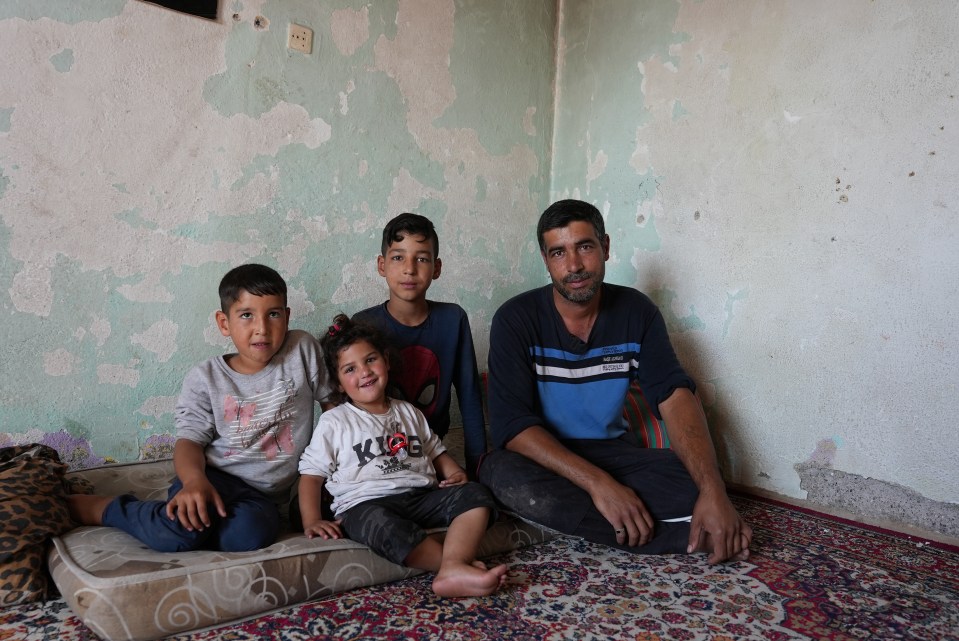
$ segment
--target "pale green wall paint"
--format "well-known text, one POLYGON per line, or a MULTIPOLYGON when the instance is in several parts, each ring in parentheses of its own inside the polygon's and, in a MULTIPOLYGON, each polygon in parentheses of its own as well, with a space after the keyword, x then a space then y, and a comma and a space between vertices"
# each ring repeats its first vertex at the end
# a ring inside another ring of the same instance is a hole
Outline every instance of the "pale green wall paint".
POLYGON ((0 108, 0 132, 6 132, 10 130, 11 124, 11 119, 13 112, 13 108, 0 108))
POLYGON ((516 245, 547 201, 552 83, 548 70, 553 57, 552 5, 499 2, 271 2, 230 4, 217 24, 132 1, 109 3, 4 3, 0 11, 0 78, 31 77, 31 83, 0 82, 0 301, 7 341, 0 369, 0 445, 41 439, 72 450, 62 455, 79 464, 150 456, 172 430, 171 403, 188 368, 228 347, 211 322, 219 278, 231 266, 254 259, 277 267, 290 284, 293 325, 317 332, 339 310, 350 312, 384 300, 387 288, 373 267, 383 223, 404 209, 431 216, 441 236, 445 269, 430 294, 461 303, 473 318, 479 356, 484 361, 492 297, 516 294, 527 282, 516 245), (475 68, 471 59, 495 49, 487 63, 502 63, 502 49, 526 55, 526 64, 499 69, 495 79, 502 84, 477 95, 472 85, 490 80, 489 70, 475 68), (314 28, 314 52, 308 56, 285 49, 286 26, 291 20, 314 28), (442 124, 421 119, 447 96, 459 96, 442 109, 442 124), (264 30, 252 26, 258 14, 269 22, 264 30))
MULTIPOLYGON (((534 45, 552 30, 556 14, 555 4, 546 0, 534 0, 519 6, 514 3, 492 3, 470 0, 457 3, 455 42, 450 66, 457 92, 455 106, 437 119, 436 125, 443 127, 468 127, 477 131, 484 146, 495 153, 504 154, 514 145, 529 139, 522 116, 528 107, 536 107, 540 97, 551 94, 554 78, 552 51, 534 45), (518 86, 504 81, 507 77, 524 77, 524 84, 518 86), (487 46, 494 39, 497 46, 487 46)), ((540 108, 533 118, 533 127, 543 135, 551 129, 551 109, 540 108)))
MULTIPOLYGON (((672 31, 680 4, 672 0, 636 4, 617 2, 572 2, 564 4, 562 74, 558 84, 559 105, 556 116, 555 149, 552 172, 552 191, 557 197, 577 194, 607 212, 607 232, 620 242, 615 249, 632 245, 634 238, 652 250, 659 240, 651 237, 656 225, 637 226, 637 212, 641 203, 652 200, 661 177, 655 166, 638 168, 645 174, 639 179, 630 165, 637 147, 643 143, 636 133, 649 119, 642 87, 643 74, 640 64, 654 57, 676 63, 670 47, 686 40, 686 35, 672 31), (596 167, 606 167, 596 178, 588 179, 597 171, 596 167)), ((610 264, 610 272, 618 281, 632 283, 636 278, 635 272, 627 260, 610 264)))
POLYGON ((62 73, 68 72, 74 63, 74 57, 72 49, 64 49, 64 50, 50 57, 50 61, 56 70, 62 73))

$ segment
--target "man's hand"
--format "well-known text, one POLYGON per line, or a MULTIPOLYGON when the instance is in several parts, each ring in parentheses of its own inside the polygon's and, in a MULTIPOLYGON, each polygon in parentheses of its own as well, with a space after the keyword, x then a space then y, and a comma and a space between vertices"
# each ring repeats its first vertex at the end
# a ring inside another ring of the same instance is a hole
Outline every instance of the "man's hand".
POLYGON ((688 552, 705 551, 709 553, 707 560, 710 565, 729 560, 738 561, 747 559, 753 532, 751 527, 742 519, 729 500, 725 492, 701 492, 694 507, 691 523, 688 552))
POLYGON ((647 544, 653 537, 654 521, 641 500, 633 490, 608 477, 589 492, 596 508, 610 523, 616 535, 617 542, 633 547, 647 544))
POLYGON ((182 526, 191 532, 195 530, 202 531, 211 524, 208 507, 211 503, 222 518, 227 516, 224 502, 210 482, 203 476, 190 483, 185 483, 181 489, 166 505, 166 514, 170 520, 178 519, 182 526))

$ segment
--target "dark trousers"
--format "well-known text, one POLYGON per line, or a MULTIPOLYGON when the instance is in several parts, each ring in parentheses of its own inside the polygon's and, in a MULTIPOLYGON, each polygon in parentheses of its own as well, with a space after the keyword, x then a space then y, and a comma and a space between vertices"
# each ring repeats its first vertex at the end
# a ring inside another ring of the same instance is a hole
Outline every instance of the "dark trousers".
MULTIPOLYGON (((170 520, 165 513, 167 501, 154 500, 142 501, 131 495, 122 495, 113 500, 103 512, 103 525, 120 528, 155 550, 163 552, 178 552, 202 549, 226 551, 247 551, 263 548, 273 543, 279 534, 280 524, 279 511, 271 499, 233 475, 208 467, 205 474, 226 504, 227 517, 221 517, 212 504, 207 506, 212 526, 200 531, 189 531, 181 525, 178 519, 170 520)), ((183 487, 177 477, 168 489, 168 501, 183 487)))
POLYGON ((373 551, 395 563, 402 564, 409 554, 428 536, 427 529, 446 527, 459 515, 479 507, 489 508, 490 512, 487 527, 494 523, 497 515, 496 504, 488 489, 478 483, 469 482, 465 484, 444 488, 424 488, 362 502, 341 514, 341 526, 349 538, 369 546, 373 551))
POLYGON ((606 440, 569 440, 561 442, 565 447, 607 472, 620 483, 634 490, 655 521, 653 539, 644 546, 633 547, 617 542, 613 525, 600 514, 588 493, 565 478, 554 473, 523 456, 508 450, 494 450, 485 456, 479 470, 479 480, 490 488, 499 503, 509 510, 535 523, 594 542, 638 553, 654 554, 686 552, 690 528, 689 521, 672 521, 691 516, 699 492, 679 458, 670 450, 642 448, 626 439, 606 440))

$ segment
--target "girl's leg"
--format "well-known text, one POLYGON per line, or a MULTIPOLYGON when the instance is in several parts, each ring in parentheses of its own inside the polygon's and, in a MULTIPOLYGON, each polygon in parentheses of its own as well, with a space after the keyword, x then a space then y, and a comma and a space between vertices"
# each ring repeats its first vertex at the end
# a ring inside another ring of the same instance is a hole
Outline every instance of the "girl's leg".
POLYGON ((458 515, 450 524, 441 548, 441 564, 432 585, 434 591, 437 595, 450 597, 483 596, 491 594, 497 590, 505 580, 507 568, 502 564, 486 570, 482 564, 476 565, 476 552, 488 526, 490 515, 489 507, 477 507, 458 515))

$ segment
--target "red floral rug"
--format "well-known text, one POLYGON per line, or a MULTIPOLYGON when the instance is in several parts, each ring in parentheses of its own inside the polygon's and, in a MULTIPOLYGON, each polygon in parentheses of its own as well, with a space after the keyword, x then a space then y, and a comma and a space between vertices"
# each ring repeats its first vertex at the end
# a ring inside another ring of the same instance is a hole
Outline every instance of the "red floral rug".
MULTIPOLYGON (((454 600, 433 597, 428 576, 358 590, 224 627, 174 638, 180 641, 228 640, 384 639, 543 640, 547 639, 726 640, 959 640, 959 548, 907 537, 761 499, 734 496, 734 502, 756 531, 750 561, 710 567, 703 556, 642 557, 564 537, 499 558, 510 566, 507 588, 490 597, 454 600)), ((60 600, 0 611, 0 640, 96 640, 60 600)))

